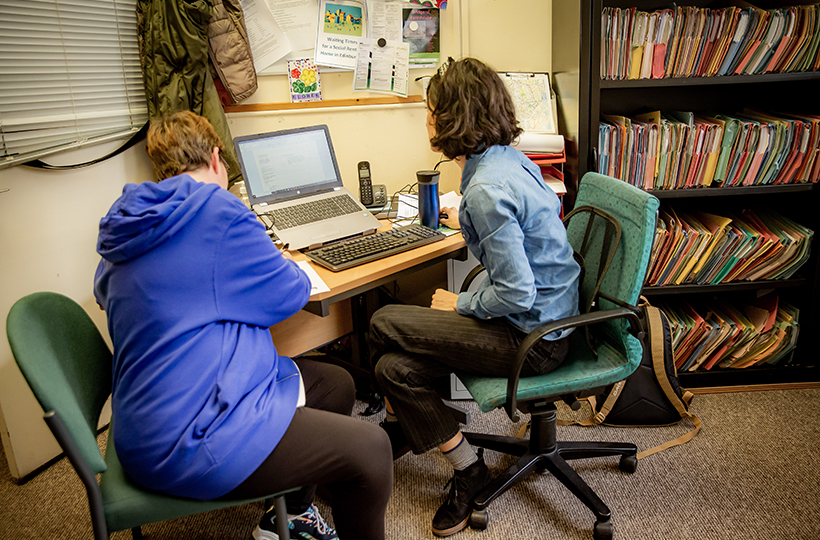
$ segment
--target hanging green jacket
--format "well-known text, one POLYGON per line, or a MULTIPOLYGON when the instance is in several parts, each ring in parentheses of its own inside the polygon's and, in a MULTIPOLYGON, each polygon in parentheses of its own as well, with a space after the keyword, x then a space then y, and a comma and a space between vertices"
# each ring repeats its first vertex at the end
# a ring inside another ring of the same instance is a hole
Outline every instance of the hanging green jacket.
MULTIPOLYGON (((152 118, 182 110, 190 110, 208 119, 226 146, 225 158, 229 166, 229 185, 242 180, 241 170, 237 160, 232 138, 220 100, 209 70, 208 60, 209 56, 208 31, 214 8, 214 0, 138 0, 136 5, 137 25, 141 64, 144 80, 149 117, 152 118)), ((250 93, 244 92, 246 97, 255 90, 256 84, 254 79, 250 93)))

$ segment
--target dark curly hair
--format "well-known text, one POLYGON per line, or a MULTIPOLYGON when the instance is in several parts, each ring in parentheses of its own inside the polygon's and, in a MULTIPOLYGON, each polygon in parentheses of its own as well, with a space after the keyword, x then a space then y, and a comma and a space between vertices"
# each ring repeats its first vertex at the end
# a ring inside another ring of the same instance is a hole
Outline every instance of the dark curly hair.
POLYGON ((436 134, 430 141, 432 147, 437 149, 451 160, 461 155, 468 157, 494 145, 509 145, 523 132, 516 119, 512 99, 504 83, 494 70, 476 58, 465 58, 458 61, 449 60, 449 65, 431 78, 427 91, 427 105, 434 118, 436 134))

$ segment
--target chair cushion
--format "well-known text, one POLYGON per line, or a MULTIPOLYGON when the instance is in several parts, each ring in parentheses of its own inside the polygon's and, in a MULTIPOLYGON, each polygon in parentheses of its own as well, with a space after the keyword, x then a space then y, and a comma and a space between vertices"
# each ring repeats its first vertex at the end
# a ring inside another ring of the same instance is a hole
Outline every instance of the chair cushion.
MULTIPOLYGON (((596 357, 586 344, 583 332, 575 331, 571 336, 571 357, 557 369, 547 374, 520 379, 517 395, 517 401, 542 399, 546 396, 558 396, 614 383, 626 378, 640 362, 642 348, 639 341, 631 336, 626 336, 626 353, 618 348, 608 343, 603 343, 598 346, 596 357)), ((501 377, 494 378, 458 373, 458 376, 484 413, 505 405, 507 394, 507 378, 501 377)))
POLYGON ((115 451, 110 428, 105 456, 108 467, 107 471, 101 475, 100 484, 106 521, 109 532, 129 529, 150 523, 158 522, 226 507, 235 506, 281 495, 281 493, 247 500, 199 500, 176 497, 144 489, 130 480, 121 466, 115 451))

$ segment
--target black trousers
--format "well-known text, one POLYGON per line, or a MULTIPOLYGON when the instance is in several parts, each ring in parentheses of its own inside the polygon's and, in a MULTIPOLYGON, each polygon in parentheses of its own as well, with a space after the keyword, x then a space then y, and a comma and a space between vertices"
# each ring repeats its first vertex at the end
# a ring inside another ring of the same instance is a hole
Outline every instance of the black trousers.
MULTIPOLYGON (((468 372, 488 376, 506 377, 514 360, 516 351, 526 334, 502 318, 482 320, 463 316, 457 313, 416 306, 402 305, 388 305, 378 310, 372 317, 369 338, 370 350, 374 360, 376 378, 383 392, 388 398, 414 453, 419 454, 441 445, 453 438, 459 432, 459 425, 434 388, 434 380, 456 371, 468 372)), ((542 340, 530 353, 522 370, 523 377, 543 374, 556 369, 566 356, 569 346, 569 337, 554 341, 542 340)))
POLYGON ((355 398, 353 379, 345 370, 335 365, 307 360, 297 360, 305 384, 306 406, 298 408, 289 427, 275 449, 253 474, 226 496, 232 498, 251 498, 301 486, 300 490, 286 495, 288 512, 294 514, 303 513, 313 501, 317 485, 325 485, 330 493, 334 524, 340 539, 383 540, 385 510, 392 490, 393 466, 390 442, 385 432, 378 425, 350 417, 355 398))

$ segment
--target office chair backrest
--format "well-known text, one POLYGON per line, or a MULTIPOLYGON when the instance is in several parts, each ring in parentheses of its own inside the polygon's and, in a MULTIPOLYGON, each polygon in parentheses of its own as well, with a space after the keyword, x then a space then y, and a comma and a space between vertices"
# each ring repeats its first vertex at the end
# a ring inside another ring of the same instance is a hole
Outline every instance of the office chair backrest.
MULTIPOLYGON (((586 173, 580 182, 575 208, 590 206, 611 216, 619 223, 622 233, 613 254, 609 253, 608 246, 613 245, 617 234, 606 226, 608 221, 595 215, 592 227, 588 227, 592 214, 582 213, 569 220, 567 232, 570 243, 577 252, 585 251, 585 274, 580 289, 582 311, 594 301, 596 305, 592 309, 607 309, 615 307, 613 303, 597 296, 599 292, 631 305, 636 305, 643 285, 651 251, 657 211, 659 204, 657 198, 623 181, 595 173, 586 173), (598 285, 599 269, 611 258, 602 282, 598 285)), ((619 320, 607 323, 614 335, 622 335, 626 320, 619 320)))
POLYGON ((620 223, 611 215, 595 207, 586 205, 575 207, 564 219, 568 229, 568 239, 574 251, 574 257, 581 267, 581 275, 579 287, 579 310, 581 314, 589 313, 596 306, 598 294, 608 270, 614 258, 622 233, 620 223), (570 228, 570 222, 575 224, 570 228))
POLYGON ((96 431, 101 410, 111 391, 112 377, 112 354, 88 314, 75 302, 69 298, 53 292, 39 292, 23 297, 12 306, 7 319, 7 333, 12 352, 18 365, 45 413, 55 410, 63 420, 82 455, 94 473, 104 472, 107 468, 96 441, 96 431))

